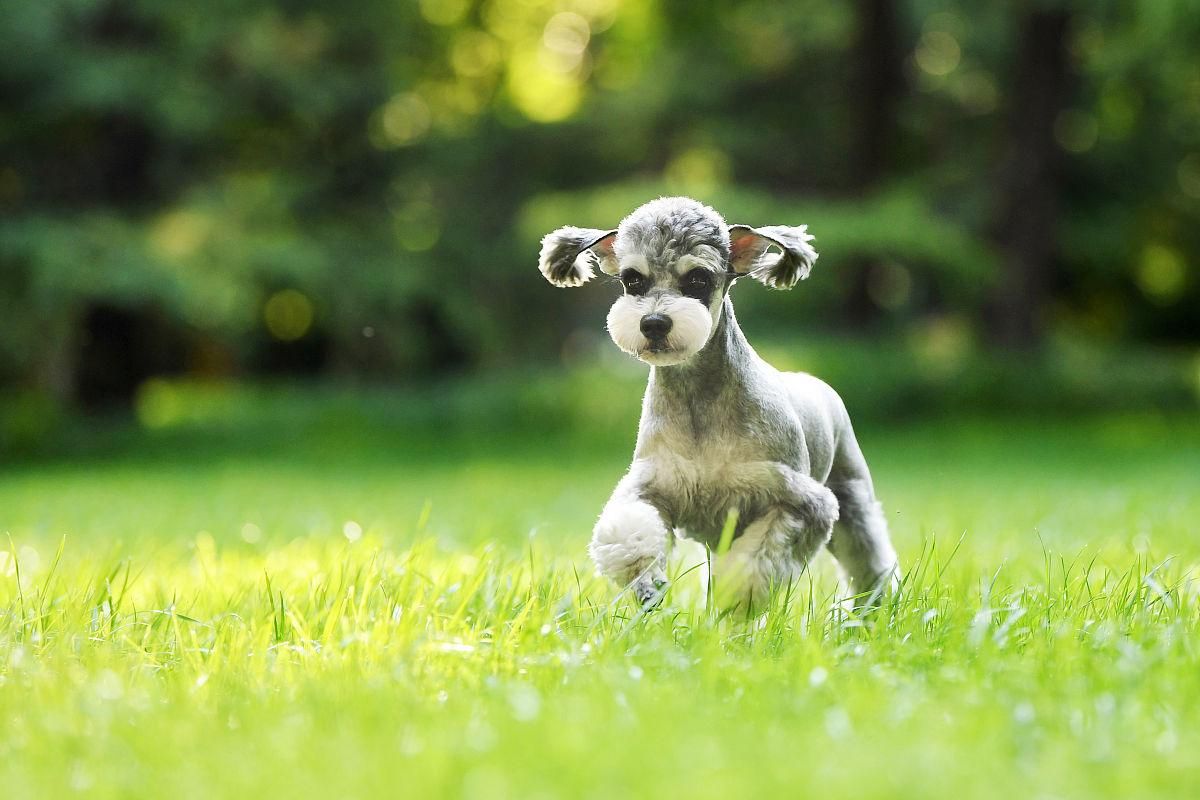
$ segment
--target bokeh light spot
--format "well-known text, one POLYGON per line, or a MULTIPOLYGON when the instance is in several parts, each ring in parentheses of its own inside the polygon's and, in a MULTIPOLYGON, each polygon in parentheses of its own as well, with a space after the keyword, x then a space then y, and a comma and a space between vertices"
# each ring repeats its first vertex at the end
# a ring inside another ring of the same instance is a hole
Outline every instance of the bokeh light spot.
POLYGON ((206 242, 212 227, 210 219, 197 211, 186 210, 167 212, 159 218, 151 228, 149 236, 151 247, 161 256, 174 259, 186 258, 196 252, 206 242))
POLYGON ((1148 298, 1163 305, 1169 304, 1177 300, 1182 293, 1186 283, 1186 266, 1182 256, 1177 250, 1161 244, 1150 244, 1144 250, 1137 270, 1136 277, 1139 287, 1148 298))
POLYGON ((303 337, 310 330, 314 316, 314 309, 310 299, 296 289, 286 289, 274 293, 266 302, 263 309, 264 322, 270 334, 280 341, 294 341, 303 337))
POLYGON ((372 139, 376 146, 385 149, 405 146, 414 143, 428 132, 432 118, 429 106, 421 96, 414 92, 404 92, 393 96, 376 114, 372 128, 372 139))
POLYGON ((19 568, 23 578, 27 576, 35 575, 41 571, 42 563, 41 557, 37 549, 29 545, 22 545, 17 552, 16 564, 19 568))
POLYGON ((260 542, 262 538, 262 532, 259 526, 251 522, 246 522, 241 529, 241 538, 246 542, 252 544, 260 542))
POLYGON ((435 223, 422 224, 407 220, 399 219, 397 223, 396 231, 400 245, 408 252, 425 252, 432 249, 440 239, 440 227, 435 223))
POLYGON ((561 121, 571 116, 582 103, 583 89, 578 79, 571 75, 547 68, 536 48, 529 48, 515 55, 509 66, 507 88, 514 104, 521 113, 533 121, 545 123, 561 121))
POLYGON ((400 246, 408 252, 424 252, 433 248, 440 239, 441 227, 437 212, 432 203, 422 199, 414 199, 401 206, 395 213, 395 231, 400 246))
POLYGON ((922 372, 931 377, 942 377, 954 373, 964 363, 972 348, 970 328, 965 319, 956 315, 942 315, 929 318, 911 330, 909 344, 922 372))
POLYGON ((917 65, 928 74, 936 76, 947 76, 956 69, 961 59, 961 48, 956 38, 948 32, 940 30, 930 30, 923 35, 914 56, 917 65))
POLYGON ((134 405, 135 413, 140 423, 146 428, 159 429, 171 426, 182 418, 185 408, 184 401, 177 388, 168 381, 158 378, 152 378, 142 383, 137 392, 134 405))
POLYGON ((995 82, 989 74, 979 70, 973 70, 960 75, 954 87, 954 93, 968 113, 976 115, 982 115, 990 113, 997 108, 999 97, 999 92, 995 82))
POLYGON ((578 14, 571 12, 561 12, 550 18, 543 31, 541 61, 551 72, 570 73, 580 68, 583 62, 592 31, 587 20, 578 14))
POLYGON ((493 75, 500 62, 502 54, 496 39, 483 31, 469 30, 457 34, 451 47, 450 62, 456 73, 464 77, 473 78, 493 75))
POLYGON ((419 0, 420 11, 423 18, 431 24, 442 26, 448 26, 456 24, 464 18, 469 7, 469 0, 419 0))
POLYGON ((696 146, 686 149, 671 160, 664 171, 664 176, 668 184, 676 189, 702 194, 709 192, 728 182, 732 171, 730 159, 723 151, 711 146, 696 146))
POLYGON ((1057 117, 1054 124, 1054 131, 1055 139, 1063 150, 1076 154, 1086 152, 1095 145, 1098 137, 1098 127, 1095 117, 1089 113, 1078 109, 1068 109, 1061 112, 1057 117))

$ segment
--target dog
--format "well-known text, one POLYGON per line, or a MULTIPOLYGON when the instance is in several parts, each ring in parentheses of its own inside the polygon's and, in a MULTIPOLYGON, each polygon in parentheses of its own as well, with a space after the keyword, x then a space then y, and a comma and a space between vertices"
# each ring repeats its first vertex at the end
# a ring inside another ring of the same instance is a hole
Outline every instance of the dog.
POLYGON ((827 384, 807 374, 780 372, 765 362, 748 343, 735 317, 729 290, 737 279, 749 276, 774 289, 788 289, 807 276, 818 257, 806 227, 729 225, 715 210, 688 197, 655 199, 634 210, 612 231, 564 226, 542 238, 539 272, 555 287, 580 287, 599 271, 618 278, 624 290, 607 314, 607 328, 616 347, 651 366, 633 460, 596 522, 588 551, 600 573, 629 588, 646 609, 658 605, 667 587, 666 558, 672 533, 716 550, 728 525, 732 525, 733 541, 713 565, 713 578, 726 587, 732 604, 762 605, 772 588, 797 578, 823 545, 832 553, 860 606, 873 604, 899 583, 897 559, 866 463, 840 396, 827 384))

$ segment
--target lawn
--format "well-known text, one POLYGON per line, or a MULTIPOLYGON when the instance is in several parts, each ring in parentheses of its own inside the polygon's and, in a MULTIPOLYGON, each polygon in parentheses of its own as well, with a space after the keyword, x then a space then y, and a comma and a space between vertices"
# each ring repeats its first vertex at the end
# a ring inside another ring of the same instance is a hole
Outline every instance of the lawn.
MULTIPOLYGON (((456 425, 437 397, 384 398, 173 395, 166 390, 140 407, 144 428, 93 423, 69 456, 26 459, 0 471, 0 714, 0 783, 5 798, 422 797, 488 798, 842 796, 869 797, 1183 797, 1200 785, 1200 419, 1134 413, 1055 420, 961 418, 859 426, 906 572, 904 592, 869 621, 833 612, 835 581, 826 558, 758 619, 722 616, 703 602, 698 572, 681 556, 665 607, 647 615, 593 573, 583 550, 592 524, 630 449, 635 393, 581 437, 564 425, 497 430, 486 407, 455 397, 476 427, 456 425)), ((547 392, 537 409, 584 401, 547 392)))

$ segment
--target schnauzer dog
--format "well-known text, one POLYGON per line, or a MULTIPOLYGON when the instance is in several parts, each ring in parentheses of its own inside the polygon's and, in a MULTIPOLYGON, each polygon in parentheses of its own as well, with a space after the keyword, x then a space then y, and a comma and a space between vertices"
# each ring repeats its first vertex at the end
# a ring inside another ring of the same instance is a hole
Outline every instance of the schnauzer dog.
POLYGON ((863 606, 898 584, 897 560, 866 463, 842 400, 827 384, 807 374, 779 372, 752 349, 735 318, 729 290, 738 277, 749 276, 775 289, 788 289, 809 273, 817 256, 805 227, 728 225, 716 211, 689 198, 661 198, 640 206, 611 231, 564 226, 543 238, 538 269, 554 286, 575 287, 593 278, 595 268, 619 279, 624 289, 608 313, 607 328, 617 347, 651 366, 633 460, 596 522, 589 552, 601 573, 630 588, 646 608, 658 604, 666 587, 666 557, 671 531, 715 550, 729 521, 733 524, 732 544, 713 566, 714 577, 732 589, 732 601, 752 607, 766 598, 770 588, 796 578, 823 544, 828 547, 863 606))

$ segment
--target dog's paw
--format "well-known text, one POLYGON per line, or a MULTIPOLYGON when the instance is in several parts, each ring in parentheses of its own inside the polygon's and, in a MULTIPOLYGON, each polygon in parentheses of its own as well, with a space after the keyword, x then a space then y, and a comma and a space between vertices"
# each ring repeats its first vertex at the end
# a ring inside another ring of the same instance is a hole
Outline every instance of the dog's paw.
POLYGON ((634 580, 631 586, 633 594, 644 611, 651 611, 659 606, 670 584, 665 577, 660 575, 643 575, 634 580))

